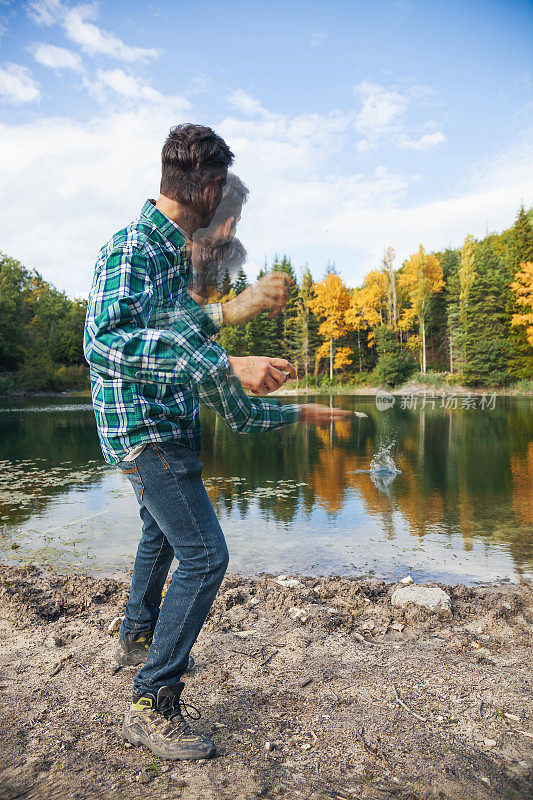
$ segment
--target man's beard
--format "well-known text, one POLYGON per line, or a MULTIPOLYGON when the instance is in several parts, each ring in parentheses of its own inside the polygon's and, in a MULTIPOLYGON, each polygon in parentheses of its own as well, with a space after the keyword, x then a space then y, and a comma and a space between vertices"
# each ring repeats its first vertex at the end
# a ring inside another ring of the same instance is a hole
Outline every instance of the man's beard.
POLYGON ((230 282, 234 280, 239 270, 246 260, 247 254, 245 247, 236 237, 228 241, 221 241, 205 233, 200 236, 193 235, 191 262, 192 266, 189 278, 189 288, 197 294, 206 298, 221 289, 227 272, 230 282))

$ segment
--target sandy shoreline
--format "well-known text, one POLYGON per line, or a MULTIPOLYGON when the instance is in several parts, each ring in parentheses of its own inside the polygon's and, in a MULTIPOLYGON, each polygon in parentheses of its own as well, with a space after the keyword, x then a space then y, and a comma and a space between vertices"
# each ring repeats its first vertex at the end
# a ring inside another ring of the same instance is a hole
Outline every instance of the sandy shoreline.
POLYGON ((208 763, 159 761, 146 750, 127 747, 120 736, 121 721, 129 696, 133 669, 115 670, 112 654, 116 638, 106 631, 111 620, 123 610, 128 582, 40 572, 37 567, 2 567, 0 582, 0 752, 0 800, 43 798, 183 798, 187 800, 249 800, 256 798, 451 800, 531 797, 533 760, 533 708, 531 702, 533 647, 533 588, 531 584, 478 587, 443 587, 452 599, 452 612, 430 612, 410 606, 402 610, 391 605, 390 596, 395 586, 374 579, 302 578, 299 587, 280 586, 273 577, 254 579, 228 575, 193 652, 198 666, 187 678, 185 698, 202 707, 202 717, 196 727, 215 739, 219 755, 208 763))
MULTIPOLYGON (((411 381, 396 387, 391 387, 384 384, 373 386, 368 385, 358 386, 338 384, 330 388, 318 387, 296 388, 296 382, 290 379, 285 386, 275 392, 271 396, 323 395, 328 396, 332 394, 370 396, 374 396, 379 392, 385 391, 394 395, 452 395, 462 396, 469 395, 475 396, 492 395, 499 397, 516 397, 533 398, 533 392, 514 387, 471 387, 443 384, 437 387, 419 382, 411 381)), ((42 399, 74 396, 91 398, 90 390, 70 390, 59 392, 49 392, 25 391, 21 390, 0 394, 0 398, 25 399, 42 399)))
POLYGON ((437 387, 427 384, 411 381, 395 388, 384 385, 376 386, 347 386, 334 387, 329 390, 325 388, 296 388, 295 381, 289 381, 285 386, 275 392, 275 396, 284 396, 312 395, 321 394, 327 397, 331 394, 365 396, 372 397, 379 393, 385 392, 397 396, 422 396, 426 395, 439 397, 444 396, 453 396, 462 397, 470 395, 477 397, 484 396, 533 398, 533 393, 513 388, 490 387, 486 388, 443 385, 437 387))

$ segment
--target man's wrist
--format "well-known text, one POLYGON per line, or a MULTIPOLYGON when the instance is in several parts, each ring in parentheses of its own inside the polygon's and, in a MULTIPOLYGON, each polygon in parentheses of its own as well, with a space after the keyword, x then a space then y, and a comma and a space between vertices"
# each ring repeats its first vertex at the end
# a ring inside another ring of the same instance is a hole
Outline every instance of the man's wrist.
POLYGON ((224 323, 223 320, 223 304, 219 303, 211 303, 204 306, 204 310, 208 315, 214 324, 220 329, 224 323))
POLYGON ((284 419, 286 424, 291 424, 300 421, 302 414, 302 408, 301 404, 289 404, 283 405, 279 404, 282 411, 282 415, 284 419))
POLYGON ((227 302, 219 304, 221 308, 221 317, 222 319, 221 326, 227 325, 229 324, 228 317, 228 311, 227 306, 229 301, 227 301, 227 302))

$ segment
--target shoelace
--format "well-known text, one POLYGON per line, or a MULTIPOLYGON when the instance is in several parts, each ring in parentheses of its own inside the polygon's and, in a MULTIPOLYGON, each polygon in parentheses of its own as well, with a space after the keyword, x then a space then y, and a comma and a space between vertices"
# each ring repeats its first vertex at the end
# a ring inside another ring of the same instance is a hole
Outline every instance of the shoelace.
POLYGON ((192 719, 200 719, 201 713, 197 707, 178 698, 177 703, 175 699, 168 705, 158 709, 159 713, 169 721, 179 724, 179 728, 182 733, 186 733, 191 730, 187 722, 184 717, 185 715, 192 719))

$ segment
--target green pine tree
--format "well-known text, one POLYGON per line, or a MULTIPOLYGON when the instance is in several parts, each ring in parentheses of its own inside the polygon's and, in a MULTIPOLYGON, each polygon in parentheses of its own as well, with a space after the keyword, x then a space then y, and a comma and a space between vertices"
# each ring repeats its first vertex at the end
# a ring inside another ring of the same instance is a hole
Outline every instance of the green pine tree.
POLYGON ((498 256, 491 245, 491 240, 487 238, 475 246, 475 276, 470 287, 468 310, 462 337, 462 354, 463 360, 462 371, 468 384, 485 386, 505 384, 509 382, 510 376, 509 369, 510 355, 509 330, 507 306, 507 274, 504 263, 498 256))
POLYGON ((220 292, 222 297, 224 297, 229 294, 229 293, 233 287, 231 281, 228 269, 226 268, 220 288, 220 292))
MULTIPOLYGON (((514 279, 516 274, 520 269, 520 264, 529 261, 533 261, 533 228, 530 217, 521 205, 516 220, 513 226, 509 250, 508 273, 508 284, 514 279)), ((510 371, 514 379, 533 379, 533 354, 532 349, 528 342, 526 328, 522 326, 510 326, 509 338, 511 351, 510 371)), ((523 309, 517 305, 514 292, 507 286, 506 295, 508 299, 507 308, 509 323, 513 314, 523 313, 523 309)))
POLYGON ((237 274, 233 287, 236 295, 240 294, 241 292, 249 286, 249 284, 247 276, 243 266, 241 266, 237 274))

